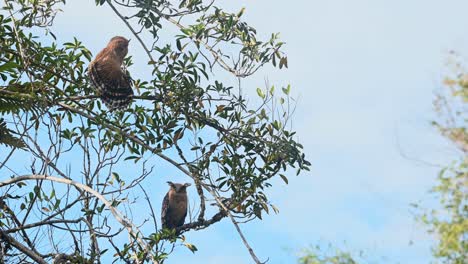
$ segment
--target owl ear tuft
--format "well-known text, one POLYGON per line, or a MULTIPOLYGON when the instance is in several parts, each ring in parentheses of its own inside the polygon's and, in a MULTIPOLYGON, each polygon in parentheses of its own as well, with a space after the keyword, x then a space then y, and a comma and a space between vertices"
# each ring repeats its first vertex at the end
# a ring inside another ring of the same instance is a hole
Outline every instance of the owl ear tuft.
POLYGON ((191 183, 185 183, 184 186, 187 187, 191 186, 191 183))
POLYGON ((168 185, 171 185, 169 186, 174 187, 174 183, 170 181, 167 181, 168 185))

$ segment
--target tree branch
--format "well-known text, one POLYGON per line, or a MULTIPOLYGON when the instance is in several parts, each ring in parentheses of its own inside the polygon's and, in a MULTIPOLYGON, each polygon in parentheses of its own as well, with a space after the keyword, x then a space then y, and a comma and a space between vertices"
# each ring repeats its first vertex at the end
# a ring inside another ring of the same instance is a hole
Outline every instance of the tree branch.
MULTIPOLYGON (((152 147, 148 145, 136 136, 131 135, 121 129, 111 125, 104 123, 98 123, 94 117, 90 115, 63 103, 58 103, 64 108, 84 116, 92 120, 97 124, 100 124, 105 127, 121 134, 127 138, 131 140, 145 148, 151 151, 177 168, 186 175, 193 179, 195 182, 196 177, 190 173, 190 172, 175 161, 167 156, 159 152, 159 150, 152 147)), ((261 263, 250 246, 246 240, 232 214, 230 214, 229 209, 225 206, 211 187, 210 185, 204 183, 200 183, 203 187, 206 190, 213 196, 220 207, 223 208, 230 217, 231 220, 236 227, 236 231, 237 230, 250 254, 256 263, 260 264, 261 263)))
MULTIPOLYGON (((129 233, 133 238, 137 240, 138 244, 144 249, 148 249, 148 246, 146 242, 142 240, 143 235, 139 229, 131 222, 118 210, 103 196, 99 193, 93 189, 87 186, 77 182, 67 179, 60 178, 44 175, 23 175, 25 176, 20 176, 1 182, 0 183, 0 187, 2 187, 16 183, 21 181, 30 180, 44 180, 62 183, 74 186, 83 190, 91 194, 97 198, 110 210, 112 214, 119 223, 126 228, 129 233)), ((159 263, 153 259, 153 253, 149 252, 153 263, 159 263)))
POLYGON ((156 62, 155 61, 152 56, 150 51, 146 46, 145 44, 139 36, 137 32, 133 29, 129 23, 120 13, 114 6, 110 0, 107 0, 107 3, 120 19, 126 24, 129 29, 137 39, 138 40, 152 62, 156 62))
POLYGON ((43 264, 47 264, 47 262, 40 256, 33 251, 26 247, 20 242, 15 239, 4 231, 0 230, 0 239, 7 242, 9 244, 13 246, 26 255, 38 263, 43 264))

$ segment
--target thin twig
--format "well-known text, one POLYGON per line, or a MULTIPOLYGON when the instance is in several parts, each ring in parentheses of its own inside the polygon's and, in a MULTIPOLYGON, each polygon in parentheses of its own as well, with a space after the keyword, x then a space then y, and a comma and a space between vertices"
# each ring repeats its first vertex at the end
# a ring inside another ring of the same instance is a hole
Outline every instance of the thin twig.
MULTIPOLYGON (((178 163, 169 157, 159 152, 159 150, 148 145, 136 136, 130 134, 117 127, 104 123, 98 123, 94 117, 80 110, 74 108, 68 105, 63 103, 59 103, 60 106, 71 111, 84 116, 94 121, 94 122, 114 131, 119 133, 123 136, 133 141, 146 149, 151 151, 177 168, 186 175, 194 180, 197 178, 193 175, 186 169, 178 163)), ((260 264, 261 263, 256 256, 254 252, 247 242, 238 225, 234 218, 229 212, 229 208, 224 205, 210 185, 203 183, 201 183, 204 189, 208 191, 215 199, 219 206, 223 208, 230 217, 231 220, 236 227, 237 230, 250 254, 256 263, 260 264)))
POLYGON ((4 231, 0 230, 0 236, 1 240, 5 241, 9 244, 13 246, 26 255, 38 263, 43 264, 47 264, 47 262, 40 256, 33 251, 26 247, 20 242, 11 236, 5 233, 4 231))
MULTIPOLYGON (((211 53, 214 58, 216 63, 217 63, 223 68, 237 77, 246 77, 247 75, 241 73, 230 67, 214 49, 206 42, 199 39, 192 35, 189 36, 192 41, 196 43, 201 44, 211 53)), ((155 8, 151 8, 151 10, 158 14, 158 15, 182 30, 185 30, 186 28, 176 20, 165 14, 164 14, 155 8)))
POLYGON ((115 7, 110 0, 107 0, 107 3, 120 19, 126 24, 129 29, 134 35, 140 43, 143 48, 146 52, 148 56, 151 60, 151 62, 155 62, 155 61, 152 56, 150 51, 146 46, 138 34, 131 26, 125 18, 120 13, 115 7))
MULTIPOLYGON (((102 202, 110 211, 114 217, 121 225, 125 227, 131 236, 136 239, 139 245, 144 249, 149 248, 146 242, 142 240, 142 234, 140 230, 131 222, 117 209, 103 196, 98 192, 91 188, 83 184, 67 179, 44 175, 25 175, 23 176, 18 176, 2 182, 0 182, 0 187, 2 187, 16 183, 21 181, 30 180, 43 180, 61 183, 74 186, 81 189, 86 192, 94 196, 102 202)), ((153 263, 159 263, 153 257, 153 255, 150 251, 149 254, 151 256, 153 263)))
POLYGON ((9 229, 4 231, 4 232, 9 233, 13 233, 18 231, 32 228, 45 225, 50 225, 60 223, 78 223, 83 220, 85 220, 82 218, 81 218, 73 220, 61 219, 46 221, 42 221, 31 224, 27 224, 19 227, 9 229))

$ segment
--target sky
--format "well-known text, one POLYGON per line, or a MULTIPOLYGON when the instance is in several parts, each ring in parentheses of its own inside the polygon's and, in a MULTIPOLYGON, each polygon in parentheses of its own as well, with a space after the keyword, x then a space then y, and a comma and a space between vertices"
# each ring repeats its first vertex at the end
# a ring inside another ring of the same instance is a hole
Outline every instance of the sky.
MULTIPOLYGON (((217 5, 234 12, 245 6, 245 20, 257 30, 261 36, 267 37, 273 32, 280 32, 288 55, 289 69, 283 70, 266 67, 253 76, 241 81, 245 93, 254 96, 256 87, 263 87, 266 79, 279 88, 291 84, 294 97, 298 98, 293 126, 309 160, 312 164, 312 170, 297 177, 292 176, 288 185, 276 180, 269 192, 272 201, 280 210, 279 214, 266 216, 263 221, 254 221, 241 226, 247 238, 261 260, 269 259, 269 263, 296 263, 296 257, 301 248, 330 243, 345 250, 366 252, 368 263, 429 263, 431 256, 430 247, 434 238, 428 235, 420 224, 415 222, 411 203, 432 200, 429 189, 433 186, 440 167, 456 157, 456 151, 429 123, 434 117, 432 106, 433 94, 441 85, 449 50, 455 50, 468 55, 468 16, 468 1, 442 0, 360 0, 232 1, 220 0, 217 5)), ((69 0, 55 21, 53 31, 62 43, 75 36, 96 54, 113 35, 131 36, 131 34, 107 6, 96 8, 93 0, 69 0)), ((187 239, 200 249, 194 254, 181 247, 177 248, 167 263, 253 263, 248 253, 231 223, 227 219, 207 229, 186 234, 187 239)), ((167 190, 168 170, 172 180, 186 181, 163 161, 155 160, 157 167, 149 195, 160 201, 167 190)), ((132 74, 139 78, 150 78, 145 55, 135 41, 131 43, 129 52, 133 57, 132 74)), ((235 81, 232 77, 222 75, 225 82, 235 81)), ((189 196, 194 198, 197 194, 193 188, 189 196)))

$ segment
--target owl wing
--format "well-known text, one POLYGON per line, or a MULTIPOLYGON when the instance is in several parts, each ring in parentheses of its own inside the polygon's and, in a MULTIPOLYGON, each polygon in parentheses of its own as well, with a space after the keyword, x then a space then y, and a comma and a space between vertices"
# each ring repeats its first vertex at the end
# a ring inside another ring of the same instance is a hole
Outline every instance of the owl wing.
POLYGON ((161 218, 162 228, 168 228, 169 226, 169 217, 170 213, 169 202, 169 193, 167 193, 164 198, 163 201, 162 205, 161 218))
POLYGON ((130 104, 133 93, 132 84, 132 80, 128 74, 115 65, 108 65, 110 64, 99 61, 94 61, 89 65, 88 73, 91 83, 95 88, 101 99, 109 110, 120 109, 126 108, 130 104))

